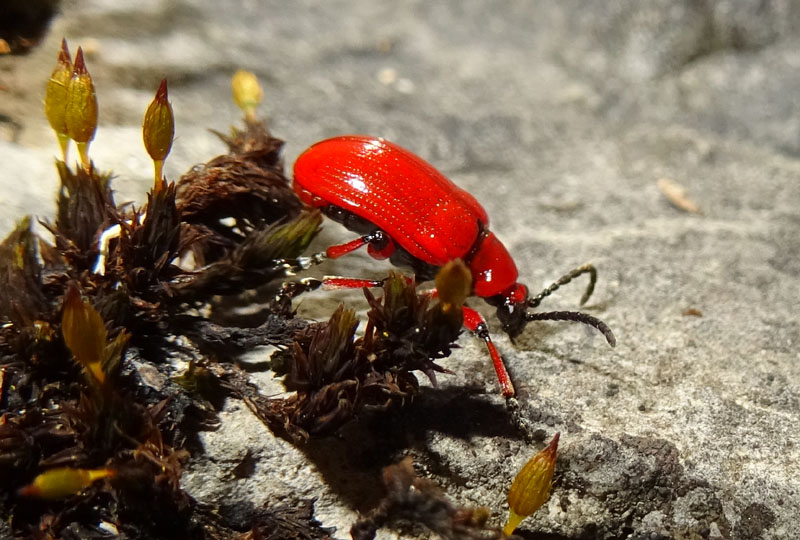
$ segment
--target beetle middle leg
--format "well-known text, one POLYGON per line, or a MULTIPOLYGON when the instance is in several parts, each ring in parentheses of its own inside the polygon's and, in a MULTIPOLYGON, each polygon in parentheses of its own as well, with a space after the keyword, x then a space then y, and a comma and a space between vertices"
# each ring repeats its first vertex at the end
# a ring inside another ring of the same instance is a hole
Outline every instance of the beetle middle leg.
POLYGON ((292 300, 296 296, 322 288, 324 290, 352 289, 373 288, 382 287, 386 279, 376 280, 335 276, 326 276, 321 279, 313 278, 306 278, 296 281, 285 282, 276 297, 276 301, 292 300))
MULTIPOLYGON (((285 282, 273 301, 277 304, 283 305, 287 302, 291 304, 292 299, 298 295, 320 289, 329 290, 376 288, 383 287, 387 278, 381 279, 372 279, 354 278, 338 276, 325 276, 321 279, 311 278, 305 278, 298 281, 285 282)), ((414 278, 406 278, 410 283, 414 278)))

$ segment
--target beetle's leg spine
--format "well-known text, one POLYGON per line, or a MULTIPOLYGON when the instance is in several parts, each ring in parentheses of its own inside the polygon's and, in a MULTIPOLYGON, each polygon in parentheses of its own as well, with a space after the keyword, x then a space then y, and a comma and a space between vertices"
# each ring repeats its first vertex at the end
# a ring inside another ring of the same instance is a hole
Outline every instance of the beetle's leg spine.
POLYGON ((505 398, 509 398, 515 396, 515 389, 501 357, 494 344, 491 338, 486 321, 477 311, 467 306, 462 307, 463 312, 464 326, 478 337, 483 340, 489 351, 502 393, 505 398))
POLYGON ((526 321, 539 321, 546 320, 579 322, 594 327, 602 333, 612 348, 616 345, 616 339, 612 331, 603 321, 585 313, 580 312, 562 311, 554 312, 526 313, 525 316, 526 321))
POLYGON ((567 273, 534 297, 528 300, 528 307, 535 308, 541 303, 543 299, 551 294, 562 286, 570 282, 582 274, 589 273, 590 280, 586 290, 581 299, 579 305, 584 305, 588 300, 594 290, 597 279, 597 272, 595 268, 591 263, 587 263, 567 273))

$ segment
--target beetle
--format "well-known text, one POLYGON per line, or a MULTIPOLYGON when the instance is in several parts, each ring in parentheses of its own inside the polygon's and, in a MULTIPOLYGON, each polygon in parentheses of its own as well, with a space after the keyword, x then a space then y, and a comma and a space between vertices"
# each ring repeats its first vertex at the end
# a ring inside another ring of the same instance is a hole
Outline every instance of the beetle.
MULTIPOLYGON (((489 218, 485 210, 473 196, 453 183, 431 165, 415 154, 382 138, 346 134, 316 143, 303 152, 294 163, 293 188, 301 200, 361 236, 349 242, 331 246, 323 252, 304 259, 303 267, 347 254, 364 246, 374 259, 389 259, 394 265, 413 269, 418 282, 430 281, 444 264, 458 258, 463 260, 472 274, 472 293, 496 308, 503 329, 512 339, 521 333, 527 323, 536 320, 560 320, 584 323, 599 329, 613 348, 616 341, 610 329, 604 322, 586 313, 567 311, 533 313, 528 311, 557 289, 582 274, 589 274, 590 282, 581 304, 591 295, 596 281, 596 269, 589 263, 568 273, 534 297, 530 297, 528 288, 518 281, 518 269, 508 250, 489 228, 489 218)), ((464 306, 464 326, 487 343, 504 397, 512 397, 515 392, 503 362, 491 339, 486 322, 475 309, 464 306)), ((381 281, 340 278, 327 278, 320 283, 332 287, 380 286, 381 281)))

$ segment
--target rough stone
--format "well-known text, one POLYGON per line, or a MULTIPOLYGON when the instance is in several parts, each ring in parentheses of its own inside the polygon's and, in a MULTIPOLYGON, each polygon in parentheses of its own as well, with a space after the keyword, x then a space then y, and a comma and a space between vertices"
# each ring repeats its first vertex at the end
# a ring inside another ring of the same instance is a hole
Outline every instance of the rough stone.
MULTIPOLYGON (((490 506, 496 526, 505 518, 505 494, 516 471, 559 430, 561 443, 552 498, 521 530, 568 538, 783 540, 795 537, 800 509, 800 325, 796 311, 800 293, 800 102, 797 97, 800 50, 800 7, 793 1, 546 0, 539 2, 289 2, 154 0, 130 4, 100 0, 67 3, 42 46, 26 57, 0 58, 0 138, 2 233, 25 211, 47 217, 54 199, 56 143, 40 110, 44 83, 52 68, 61 36, 85 48, 99 96, 101 126, 92 152, 100 167, 115 170, 120 197, 142 199, 151 174, 138 131, 142 113, 162 77, 168 77, 177 119, 177 138, 166 168, 170 178, 224 150, 207 128, 223 130, 239 116, 229 98, 229 77, 240 66, 255 71, 265 87, 264 111, 275 134, 285 139, 287 165, 311 142, 350 131, 385 136, 425 157, 485 204, 495 231, 515 256, 524 282, 537 290, 578 264, 592 260, 600 270, 599 286, 586 310, 608 322, 620 342, 613 351, 592 331, 564 324, 532 324, 514 344, 501 334, 495 319, 489 322, 519 390, 520 414, 530 422, 538 440, 527 444, 515 428, 481 344, 466 334, 446 366, 454 372, 398 414, 361 420, 338 437, 297 448, 275 437, 239 403, 227 403, 219 431, 202 434, 205 454, 193 457, 183 481, 190 494, 205 502, 246 507, 316 497, 316 517, 343 539, 359 513, 368 511, 380 496, 380 468, 412 454, 421 474, 439 482, 458 503, 490 506), (656 186, 661 177, 683 185, 702 213, 690 215, 671 205, 656 186)), ((320 273, 380 277, 388 267, 358 254, 327 265, 320 273)), ((340 300, 364 310, 360 292, 303 299, 302 314, 325 318, 340 300)), ((549 298, 543 309, 575 309, 582 285, 578 283, 549 298)), ((380 538, 426 537, 423 531, 405 527, 380 533, 380 538)), ((350 238, 341 227, 330 225, 318 244, 350 238)), ((282 391, 268 372, 259 375, 265 396, 282 391)))

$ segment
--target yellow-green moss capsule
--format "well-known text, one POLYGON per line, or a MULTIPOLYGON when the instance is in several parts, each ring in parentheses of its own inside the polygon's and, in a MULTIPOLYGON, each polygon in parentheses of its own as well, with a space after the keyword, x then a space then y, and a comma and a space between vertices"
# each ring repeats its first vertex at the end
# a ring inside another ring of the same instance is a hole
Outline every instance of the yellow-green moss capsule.
POLYGON ((78 469, 65 467, 50 470, 38 475, 31 484, 25 486, 19 490, 19 495, 49 499, 57 499, 76 494, 89 486, 97 480, 113 476, 114 471, 110 469, 78 469))
POLYGON ((86 68, 82 50, 78 48, 71 76, 67 85, 67 100, 65 116, 67 135, 77 143, 84 167, 89 168, 88 146, 96 131, 98 115, 98 105, 92 79, 86 68))
POLYGON ((471 291, 472 281, 472 277, 471 273, 464 263, 459 258, 449 262, 439 270, 435 278, 435 284, 439 299, 442 303, 444 312, 454 308, 460 308, 465 302, 471 291))
POLYGON ((155 178, 156 186, 161 186, 163 163, 170 151, 174 137, 174 115, 172 107, 168 99, 167 83, 165 78, 161 83, 153 100, 146 110, 143 121, 143 139, 146 150, 155 163, 155 178))
POLYGON ((69 138, 67 134, 66 122, 67 86, 72 74, 73 66, 66 40, 62 38, 62 43, 57 65, 47 82, 44 102, 45 114, 50 125, 57 135, 63 159, 66 163, 69 138))
POLYGON ((559 433, 557 433, 548 446, 528 461, 515 478, 509 491, 507 499, 510 509, 510 514, 504 529, 504 534, 509 537, 521 522, 525 518, 537 511, 548 499, 550 492, 557 454, 559 433))
POLYGON ((255 110, 261 102, 263 98, 263 90, 257 78, 253 73, 246 70, 239 70, 234 75, 232 79, 233 100, 236 104, 245 114, 246 120, 251 121, 255 121, 255 110))
POLYGON ((103 362, 107 338, 107 333, 102 317, 91 304, 84 302, 78 289, 74 284, 70 284, 64 298, 64 308, 62 318, 62 334, 66 345, 72 353, 77 363, 81 364, 87 371, 93 380, 101 384, 105 382, 105 373, 103 369, 103 362))

